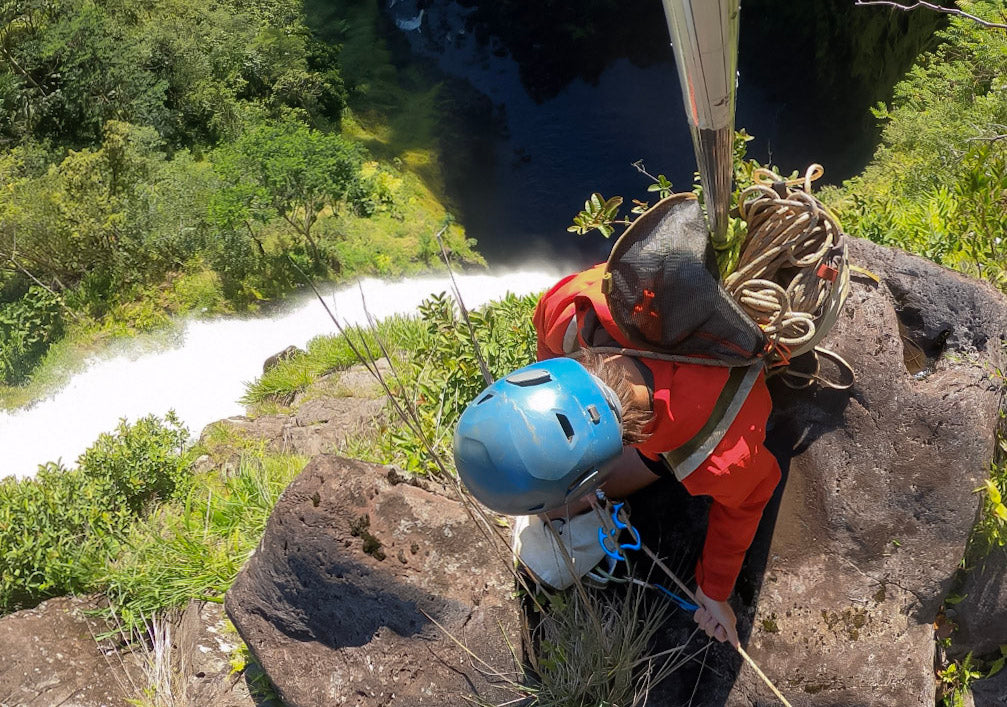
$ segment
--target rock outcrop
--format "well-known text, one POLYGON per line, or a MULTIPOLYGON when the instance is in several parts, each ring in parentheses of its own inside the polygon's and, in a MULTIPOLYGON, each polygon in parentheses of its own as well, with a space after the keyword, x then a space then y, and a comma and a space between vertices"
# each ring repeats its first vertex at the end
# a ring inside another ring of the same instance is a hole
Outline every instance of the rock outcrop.
MULTIPOLYGON (((241 640, 227 624, 222 605, 194 601, 168 624, 163 636, 170 644, 167 669, 160 672, 154 668, 154 649, 123 637, 117 628, 92 613, 103 606, 101 597, 90 596, 52 598, 36 607, 0 618, 0 707, 118 707, 130 700, 151 699, 152 676, 160 676, 159 688, 170 692, 172 703, 197 707, 271 707, 274 703, 253 694, 249 684, 259 666, 251 665, 237 673, 231 665, 241 640), (111 638, 97 638, 111 632, 111 638)), ((161 703, 169 703, 163 691, 161 703)))
POLYGON ((95 637, 108 631, 111 627, 85 613, 100 608, 94 597, 62 597, 49 600, 32 609, 20 611, 0 619, 0 705, 23 707, 51 707, 55 705, 73 705, 83 707, 119 706, 127 699, 141 697, 133 691, 133 684, 143 684, 141 663, 133 655, 119 653, 111 641, 98 641, 95 637))
POLYGON ((949 616, 956 625, 958 630, 952 636, 952 653, 959 657, 971 653, 977 656, 993 653, 998 655, 1001 646, 1007 645, 1007 549, 995 548, 985 557, 978 559, 966 574, 963 585, 957 592, 962 598, 949 612, 949 616))
MULTIPOLYGON (((933 705, 934 621, 964 553, 980 501, 974 491, 989 474, 1001 406, 1002 383, 994 373, 1004 367, 1002 342, 1007 335, 1007 305, 993 289, 904 253, 857 240, 851 258, 881 276, 880 285, 858 277, 843 315, 825 344, 848 359, 857 373, 857 385, 847 394, 835 391, 778 392, 776 440, 790 443, 789 468, 759 594, 750 648, 763 669, 799 693, 818 695, 801 701, 820 704, 933 705), (912 375, 906 370, 903 335, 925 352, 945 338, 947 349, 931 373, 912 375)), ((737 684, 734 695, 766 695, 747 678, 737 684)))
POLYGON ((193 600, 181 613, 172 632, 172 664, 180 702, 191 707, 280 707, 277 703, 271 702, 258 695, 254 695, 250 685, 260 670, 256 664, 247 665, 238 671, 234 663, 242 641, 229 624, 221 604, 193 600))
POLYGON ((262 369, 264 374, 276 366, 283 361, 291 359, 300 354, 306 353, 296 345, 289 345, 282 350, 270 356, 264 361, 262 369))
MULTIPOLYGON (((797 392, 778 385, 773 388, 775 408, 768 442, 785 470, 777 502, 769 507, 739 583, 741 629, 751 655, 795 705, 934 705, 934 621, 963 556, 980 500, 973 490, 988 476, 1001 405, 1002 382, 996 373, 1004 367, 1002 342, 1007 335, 1007 303, 992 288, 901 252, 855 240, 851 258, 880 276, 880 284, 856 275, 845 311, 824 344, 851 362, 858 380, 848 392, 817 388, 797 392), (906 368, 903 336, 935 360, 932 368, 913 375, 906 368)), ((726 678, 707 673, 703 683, 707 697, 693 704, 757 705, 774 703, 770 691, 729 652, 718 646, 713 664, 726 678)), ((696 671, 685 670, 664 686, 669 703, 690 692, 696 671)), ((668 549, 674 541, 698 548, 702 532, 677 538, 665 528, 645 528, 668 549)), ((635 517, 663 505, 651 495, 635 507, 635 517)), ((1007 636, 985 636, 991 641, 1007 642, 1007 636)), ((691 499, 664 500, 689 506, 691 499)), ((988 585, 1002 587, 1003 575, 988 585)))
POLYGON ((1003 670, 991 678, 978 680, 972 684, 973 703, 975 707, 1007 707, 1007 670, 1003 670))
POLYGON ((406 705, 413 707, 470 704, 470 698, 499 703, 514 696, 498 673, 513 679, 518 671, 511 648, 520 645, 519 616, 513 597, 514 583, 497 540, 482 536, 461 503, 407 482, 387 468, 322 454, 282 493, 258 548, 225 597, 227 613, 288 706, 299 707, 322 705, 406 705))
MULTIPOLYGON (((306 390, 291 396, 287 402, 291 412, 232 417, 213 423, 204 430, 200 442, 211 449, 220 448, 225 452, 223 458, 202 460, 201 466, 224 468, 235 465, 240 457, 231 438, 238 437, 264 444, 269 451, 311 456, 338 451, 346 441, 353 437, 373 434, 384 409, 385 399, 380 385, 361 365, 323 376, 306 390), (214 442, 223 437, 224 443, 214 442)), ((386 364, 380 361, 379 368, 385 375, 389 372, 386 364)))

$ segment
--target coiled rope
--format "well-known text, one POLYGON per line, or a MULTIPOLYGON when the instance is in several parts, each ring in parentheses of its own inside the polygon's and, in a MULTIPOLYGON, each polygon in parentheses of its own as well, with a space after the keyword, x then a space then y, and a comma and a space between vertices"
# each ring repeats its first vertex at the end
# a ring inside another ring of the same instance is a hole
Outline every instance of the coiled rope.
MULTIPOLYGON (((771 344, 766 366, 787 366, 792 358, 812 350, 834 323, 845 299, 849 284, 843 231, 832 214, 811 192, 811 184, 825 173, 821 165, 812 164, 801 178, 787 180, 768 169, 757 169, 753 175, 755 183, 740 194, 738 213, 747 225, 747 235, 742 245, 738 266, 724 281, 725 288, 751 318, 761 326, 771 344)), ((845 383, 825 383, 835 387, 850 387, 845 383)), ((837 364, 853 373, 841 358, 837 364)), ((811 377, 819 379, 817 365, 811 377)), ((835 354, 818 350, 836 360, 835 354)))

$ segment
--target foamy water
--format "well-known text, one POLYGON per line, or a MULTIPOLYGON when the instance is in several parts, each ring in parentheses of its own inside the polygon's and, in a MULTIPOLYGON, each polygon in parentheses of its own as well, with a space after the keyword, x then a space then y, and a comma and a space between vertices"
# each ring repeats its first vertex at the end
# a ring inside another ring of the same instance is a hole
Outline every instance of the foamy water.
MULTIPOLYGON (((113 430, 121 417, 133 420, 148 414, 163 415, 172 408, 195 436, 210 422, 245 412, 237 401, 244 393, 244 383, 259 377, 264 359, 292 344, 303 348, 315 336, 336 333, 335 327, 316 298, 305 296, 298 304, 270 318, 196 320, 185 323, 178 346, 144 353, 139 342, 121 353, 94 358, 57 393, 27 409, 0 413, 0 476, 33 476, 39 464, 59 460, 70 467, 101 432, 113 430)), ((418 278, 394 282, 369 279, 337 290, 325 299, 341 322, 366 325, 367 319, 360 289, 366 301, 366 311, 376 319, 413 312, 428 295, 451 290, 448 277, 418 278)), ((473 307, 504 296, 508 292, 526 294, 547 288, 557 280, 557 272, 520 271, 501 275, 458 275, 458 287, 467 306, 473 307)))

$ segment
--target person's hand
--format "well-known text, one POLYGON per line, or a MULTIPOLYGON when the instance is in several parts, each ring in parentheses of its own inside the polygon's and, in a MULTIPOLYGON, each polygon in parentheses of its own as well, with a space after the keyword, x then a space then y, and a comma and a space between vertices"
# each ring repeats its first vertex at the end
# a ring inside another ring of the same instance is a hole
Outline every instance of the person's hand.
POLYGON ((694 620, 707 635, 721 642, 727 641, 737 648, 740 644, 736 628, 736 616, 728 602, 712 600, 703 593, 702 589, 697 587, 695 597, 699 607, 694 615, 694 620))

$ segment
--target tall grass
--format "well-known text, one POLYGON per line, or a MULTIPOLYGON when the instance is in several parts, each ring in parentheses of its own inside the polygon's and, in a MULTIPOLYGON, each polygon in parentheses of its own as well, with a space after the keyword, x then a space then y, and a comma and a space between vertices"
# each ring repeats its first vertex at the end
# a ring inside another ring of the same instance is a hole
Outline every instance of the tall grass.
MULTIPOLYGON (((360 362, 348 340, 342 335, 316 337, 309 342, 305 353, 280 362, 246 387, 246 392, 241 401, 244 405, 254 406, 262 403, 292 400, 293 395, 304 390, 325 374, 345 369, 360 362)), ((397 315, 381 321, 374 330, 363 330, 361 334, 366 345, 376 351, 378 337, 394 352, 406 352, 414 350, 423 336, 425 325, 416 318, 397 315)))
POLYGON ((267 520, 280 494, 305 466, 307 458, 290 455, 244 455, 234 476, 224 477, 212 473, 194 478, 185 496, 163 505, 129 530, 122 540, 123 552, 119 557, 111 560, 93 581, 94 586, 101 588, 128 628, 141 627, 145 617, 172 607, 180 607, 193 598, 219 602, 263 534, 267 520))
POLYGON ((657 655, 650 654, 653 640, 670 615, 668 603, 648 601, 644 589, 634 584, 614 589, 595 589, 587 587, 553 595, 545 605, 534 639, 538 679, 533 691, 535 707, 596 707, 603 705, 630 707, 647 704, 651 689, 688 659, 688 642, 657 655))

